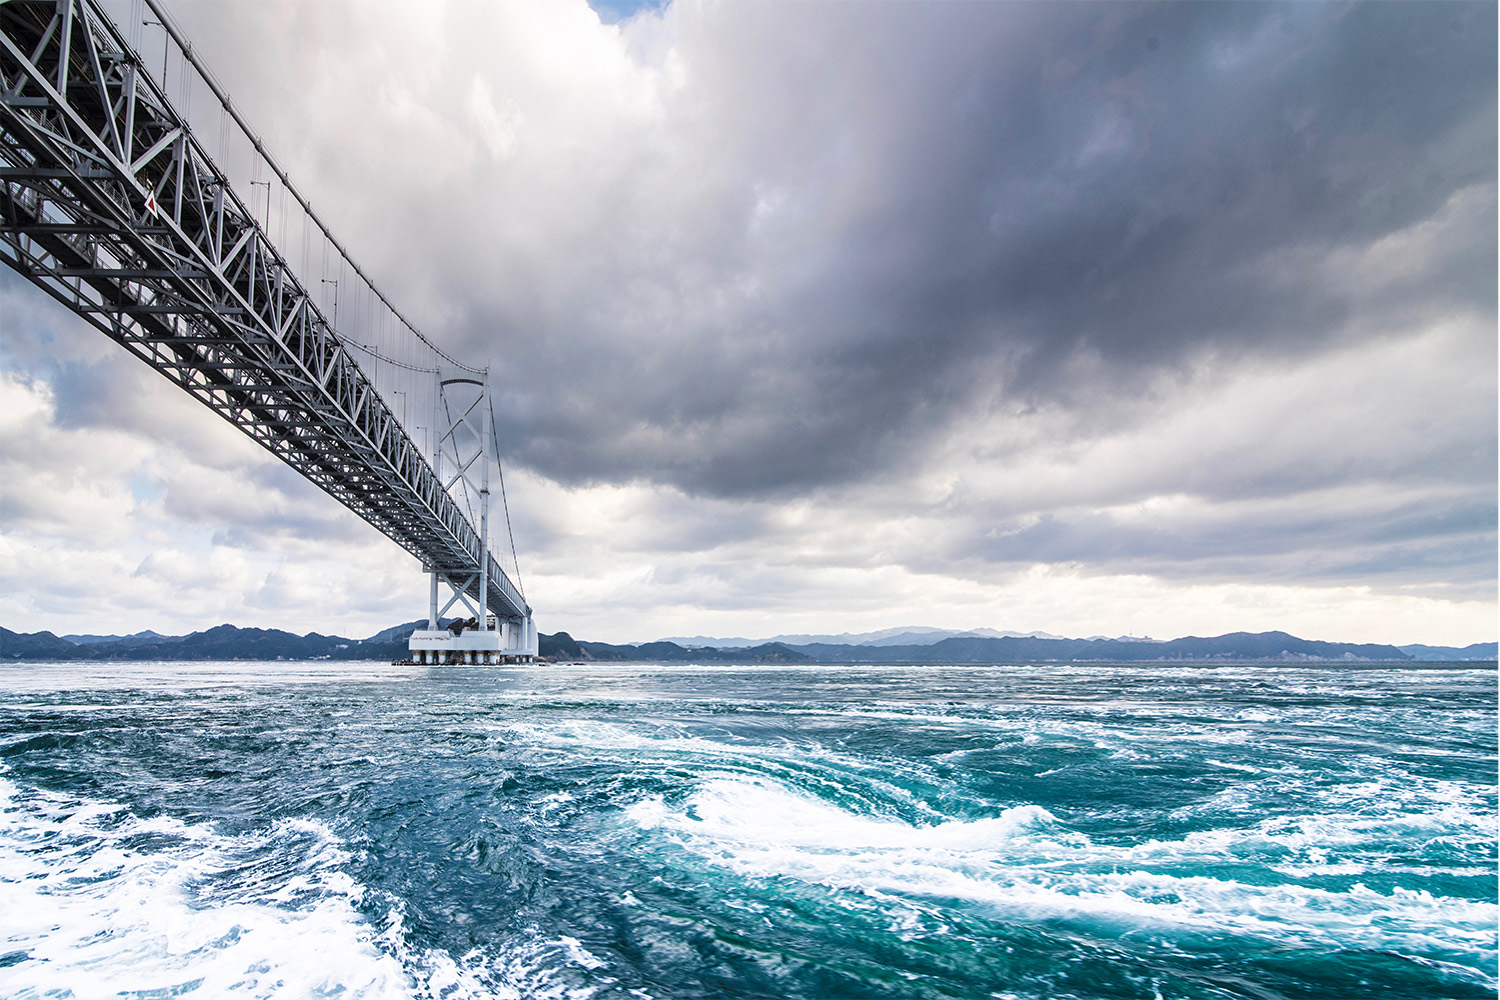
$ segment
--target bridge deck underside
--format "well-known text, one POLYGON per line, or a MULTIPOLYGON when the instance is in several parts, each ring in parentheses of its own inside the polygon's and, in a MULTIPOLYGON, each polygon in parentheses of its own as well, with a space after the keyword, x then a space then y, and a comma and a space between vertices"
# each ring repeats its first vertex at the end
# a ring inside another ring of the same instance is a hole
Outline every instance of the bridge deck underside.
MULTIPOLYGON (((12 0, 0 8, 0 258, 180 386, 474 598, 478 598, 480 537, 281 256, 112 25, 91 3, 12 0)), ((526 618, 531 611, 492 555, 489 559, 489 608, 505 618, 526 618)))

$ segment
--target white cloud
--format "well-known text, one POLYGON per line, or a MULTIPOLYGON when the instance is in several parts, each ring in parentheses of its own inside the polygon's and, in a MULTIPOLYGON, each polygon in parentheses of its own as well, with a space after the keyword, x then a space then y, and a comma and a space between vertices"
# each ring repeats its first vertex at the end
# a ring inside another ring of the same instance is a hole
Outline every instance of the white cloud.
MULTIPOLYGON (((145 628, 178 633, 229 621, 236 624, 365 635, 423 612, 425 591, 416 562, 209 412, 154 375, 138 419, 69 426, 59 419, 58 400, 48 384, 0 371, 0 618, 13 628, 67 632, 133 632, 145 628), (152 419, 151 398, 158 386, 186 404, 168 426, 152 419), (171 427, 171 437, 157 436, 160 426, 171 427)), ((36 294, 13 288, 3 295, 4 310, 36 294)), ((74 332, 87 350, 99 335, 81 324, 74 332)), ((101 364, 138 361, 105 356, 101 364)))

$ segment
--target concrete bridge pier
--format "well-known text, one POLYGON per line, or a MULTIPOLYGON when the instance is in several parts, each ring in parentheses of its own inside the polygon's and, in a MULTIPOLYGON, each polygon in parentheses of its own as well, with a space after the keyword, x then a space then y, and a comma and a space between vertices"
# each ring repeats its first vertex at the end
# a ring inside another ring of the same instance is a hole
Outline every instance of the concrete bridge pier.
POLYGON ((413 663, 427 665, 459 664, 464 665, 493 665, 505 663, 530 663, 537 658, 537 633, 534 623, 529 618, 519 621, 506 621, 489 630, 467 629, 456 635, 448 628, 425 628, 414 630, 409 639, 409 649, 413 663))

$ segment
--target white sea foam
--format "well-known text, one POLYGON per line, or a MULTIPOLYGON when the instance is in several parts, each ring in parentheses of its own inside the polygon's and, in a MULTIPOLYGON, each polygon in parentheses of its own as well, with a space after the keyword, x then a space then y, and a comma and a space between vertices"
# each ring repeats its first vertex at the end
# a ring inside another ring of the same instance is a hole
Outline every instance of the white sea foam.
POLYGON ((210 824, 186 823, 165 817, 141 818, 117 804, 23 788, 0 776, 0 952, 11 964, 0 969, 0 995, 12 1000, 53 997, 163 996, 265 998, 335 996, 357 1000, 587 1000, 599 987, 579 984, 567 969, 599 970, 606 964, 573 938, 543 939, 534 934, 507 948, 478 948, 456 958, 442 950, 410 947, 397 904, 382 932, 370 926, 357 909, 368 892, 342 870, 349 857, 340 839, 319 821, 285 820, 249 833, 226 835, 210 824))
POLYGON ((532 933, 502 949, 476 948, 456 957, 441 949, 408 950, 400 932, 399 916, 393 922, 393 931, 382 937, 412 972, 415 982, 412 994, 414 1000, 588 1000, 615 981, 605 976, 595 983, 579 983, 569 972, 569 965, 592 972, 606 967, 606 962, 586 950, 577 939, 565 936, 550 940, 532 933))
POLYGON ((798 792, 770 780, 717 778, 703 781, 684 809, 670 808, 660 796, 638 802, 627 811, 631 819, 644 828, 660 828, 739 846, 742 850, 834 852, 862 849, 880 850, 910 848, 955 851, 972 851, 1025 843, 1045 852, 1081 844, 1083 838, 1052 835, 1058 829, 1054 817, 1043 808, 1029 805, 1006 810, 1000 817, 917 826, 896 819, 858 815, 834 804, 798 792))
MULTIPOLYGON (((754 778, 758 774, 796 775, 808 783, 825 783, 828 789, 856 798, 875 799, 936 820, 942 818, 930 804, 902 785, 889 780, 888 768, 884 761, 839 752, 820 745, 786 741, 770 744, 684 733, 669 725, 633 726, 588 719, 570 719, 548 724, 517 723, 487 727, 500 736, 569 757, 585 746, 596 763, 613 763, 626 773, 665 759, 690 760, 701 775, 754 778), (856 783, 846 780, 849 774, 860 776, 856 783)), ((908 767, 909 776, 921 776, 920 768, 908 767)))
MULTIPOLYGON (((946 817, 881 774, 882 763, 815 746, 766 744, 590 720, 510 728, 512 736, 537 747, 590 747, 628 767, 675 757, 694 759, 699 775, 691 795, 650 797, 627 807, 627 819, 714 865, 748 878, 789 878, 887 900, 893 934, 913 932, 901 909, 939 916, 951 905, 977 906, 1008 921, 1074 921, 1092 932, 1179 941, 1188 936, 1251 936, 1279 946, 1387 949, 1410 955, 1462 954, 1477 968, 1494 967, 1497 908, 1492 902, 1451 899, 1400 889, 1382 894, 1357 883, 1339 891, 1308 883, 1313 877, 1373 878, 1415 845, 1435 840, 1468 851, 1493 846, 1493 802, 1471 786, 1385 771, 1386 762, 1370 762, 1370 780, 1328 781, 1326 773, 1284 763, 1252 767, 1225 760, 1209 762, 1250 779, 1182 811, 1178 818, 1208 819, 1213 826, 1176 839, 1097 844, 1035 805, 1020 805, 981 820, 946 817), (1265 817, 1268 801, 1304 804, 1308 810, 1265 817)), ((1139 753, 1139 744, 1115 726, 1086 721, 1010 719, 1013 737, 1081 739, 1116 753, 1139 753)), ((1204 723, 1191 721, 1152 736, 1156 742, 1237 743, 1249 738, 1242 732, 1204 741, 1204 723)), ((922 766, 903 765, 905 779, 932 777, 922 766)))
POLYGON ((338 868, 345 858, 339 842, 321 823, 284 821, 252 833, 228 836, 212 828, 159 817, 141 820, 115 804, 22 789, 0 777, 0 948, 14 963, 0 970, 0 993, 10 998, 154 995, 286 997, 334 994, 358 998, 410 997, 410 981, 398 962, 375 947, 371 930, 356 911, 361 888, 338 868), (237 886, 217 901, 205 886, 234 874, 253 858, 273 857, 289 874, 261 885, 237 886))
POLYGON ((627 819, 709 863, 752 878, 789 878, 884 899, 927 913, 959 902, 1012 922, 1068 921, 1092 932, 1176 940, 1189 936, 1250 936, 1281 945, 1385 949, 1413 955, 1459 953, 1473 957, 1476 967, 1494 966, 1497 907, 1492 903, 1446 898, 1399 888, 1385 894, 1357 884, 1342 892, 1290 882, 1268 885, 1183 873, 1192 861, 1213 866, 1247 849, 1252 841, 1274 839, 1306 846, 1324 837, 1336 843, 1363 835, 1358 818, 1191 834, 1180 841, 1122 845, 1096 844, 1037 806, 1017 806, 987 820, 956 820, 925 826, 859 814, 769 779, 708 778, 681 804, 654 796, 628 808, 627 819))

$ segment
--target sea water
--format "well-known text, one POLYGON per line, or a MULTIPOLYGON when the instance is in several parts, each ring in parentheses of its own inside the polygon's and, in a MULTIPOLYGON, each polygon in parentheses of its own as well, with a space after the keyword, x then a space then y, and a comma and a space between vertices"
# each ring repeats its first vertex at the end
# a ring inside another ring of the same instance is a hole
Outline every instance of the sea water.
POLYGON ((364 664, 71 664, 0 666, 0 997, 724 998, 743 997, 1208 998, 1494 997, 1496 986, 1496 676, 1493 666, 1261 666, 1075 665, 814 667, 641 665, 432 668, 364 664))

